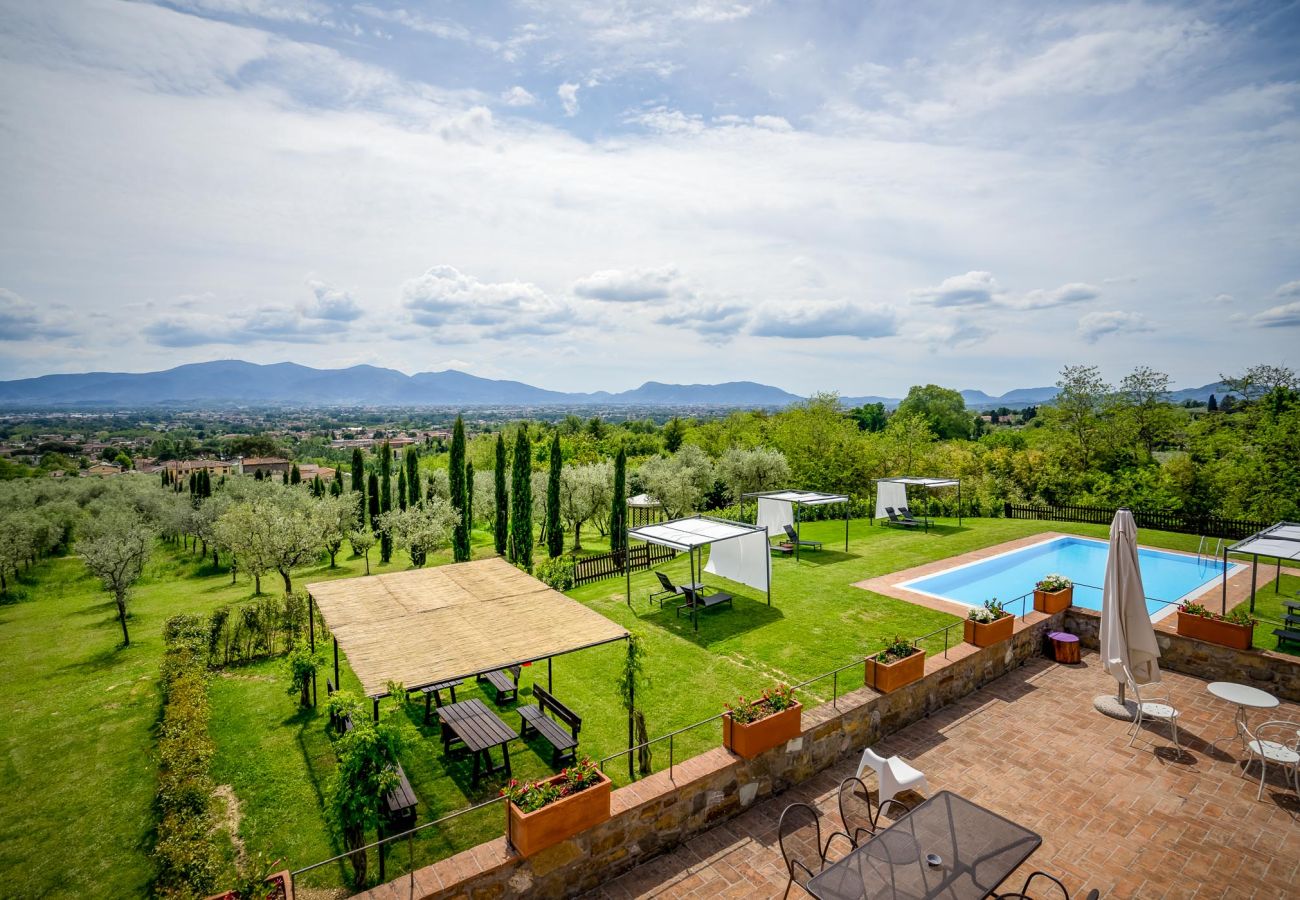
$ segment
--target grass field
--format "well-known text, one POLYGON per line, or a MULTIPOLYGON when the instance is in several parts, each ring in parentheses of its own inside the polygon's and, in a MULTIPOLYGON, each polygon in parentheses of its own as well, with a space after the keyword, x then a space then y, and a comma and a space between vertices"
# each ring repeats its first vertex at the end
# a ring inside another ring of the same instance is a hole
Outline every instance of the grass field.
MULTIPOLYGON (((1288 642, 1279 647, 1273 630, 1282 626, 1287 609, 1282 605, 1284 600, 1300 600, 1300 577, 1284 573, 1276 585, 1278 591, 1273 590, 1275 586, 1272 582, 1259 590, 1257 594, 1254 614, 1261 620, 1254 629, 1253 646, 1257 648, 1295 655, 1300 655, 1300 646, 1294 643, 1288 642)), ((1261 561, 1260 571, 1262 575, 1269 568, 1265 561, 1261 561)))
MULTIPOLYGON (((0 607, 0 681, 6 701, 0 862, 5 896, 141 896, 148 891, 155 764, 152 732, 159 710, 157 683, 162 621, 176 612, 202 612, 250 598, 251 587, 174 548, 160 548, 132 600, 132 647, 120 650, 112 605, 74 558, 50 560, 25 579, 16 598, 0 607)), ((921 535, 853 522, 849 552, 844 552, 842 522, 805 523, 805 536, 826 540, 823 553, 774 561, 773 606, 751 589, 731 584, 736 608, 703 613, 698 635, 685 619, 647 603, 652 574, 634 575, 630 610, 619 578, 572 590, 572 596, 642 636, 649 683, 639 695, 653 737, 709 717, 739 693, 751 694, 778 681, 799 682, 852 661, 896 635, 914 637, 953 621, 953 617, 851 587, 852 582, 1050 529, 1104 537, 1107 527, 983 519, 921 535)), ((270 660, 217 673, 211 680, 212 728, 217 747, 212 774, 238 797, 238 836, 247 848, 295 868, 333 855, 341 849, 325 822, 321 802, 335 761, 320 710, 298 711, 278 661, 270 660)), ((615 686, 624 647, 620 643, 563 657, 554 662, 554 693, 583 715, 582 751, 596 759, 625 749, 628 729, 615 686)), ((478 791, 470 790, 468 762, 448 759, 420 716, 386 709, 409 737, 401 761, 420 799, 419 821, 424 822, 495 795, 501 780, 486 779, 478 791)), ((417 865, 501 832, 501 809, 494 807, 424 833, 414 848, 417 865)), ((512 757, 517 778, 550 774, 549 744, 515 742, 512 757)), ((363 574, 363 560, 339 558, 339 567, 297 571, 294 584, 363 574)), ((714 723, 675 740, 677 759, 718 744, 720 727, 714 723)), ((334 863, 308 875, 303 883, 329 888, 345 883, 346 869, 334 863)), ((1194 537, 1144 531, 1145 544, 1193 550, 1194 537)), ((546 678, 544 663, 526 670, 521 702, 528 702, 532 682, 546 678)), ((806 704, 829 699, 832 685, 826 680, 803 692, 806 704)), ((664 565, 670 576, 685 581, 685 558, 664 565)), ((372 573, 407 567, 403 558, 381 567, 372 551, 372 573)), ((619 759, 608 768, 616 780, 627 781, 626 763, 619 759)), ((390 862, 389 877, 405 867, 403 847, 390 862)), ((667 766, 666 746, 656 749, 654 768, 667 766)), ((490 553, 482 534, 476 536, 476 554, 490 553)), ((344 687, 358 687, 345 662, 344 687)), ((460 698, 480 695, 470 685, 460 698)), ((498 710, 513 726, 517 716, 498 710)))

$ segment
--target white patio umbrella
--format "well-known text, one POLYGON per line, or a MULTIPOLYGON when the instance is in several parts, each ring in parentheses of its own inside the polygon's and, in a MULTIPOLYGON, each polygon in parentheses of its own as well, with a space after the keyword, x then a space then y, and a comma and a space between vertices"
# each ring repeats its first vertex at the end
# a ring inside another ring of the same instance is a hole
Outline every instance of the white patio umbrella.
MULTIPOLYGON (((1120 709, 1113 712, 1123 714, 1126 682, 1124 668, 1128 669, 1138 685, 1158 682, 1160 678, 1158 663, 1160 652, 1146 603, 1139 564, 1136 524, 1129 510, 1121 509, 1116 512, 1110 531, 1109 552, 1103 586, 1103 596, 1100 632, 1100 650, 1104 667, 1119 683, 1118 701, 1120 709)), ((1114 698, 1097 698, 1098 708, 1104 711, 1102 701, 1113 708, 1114 698)))

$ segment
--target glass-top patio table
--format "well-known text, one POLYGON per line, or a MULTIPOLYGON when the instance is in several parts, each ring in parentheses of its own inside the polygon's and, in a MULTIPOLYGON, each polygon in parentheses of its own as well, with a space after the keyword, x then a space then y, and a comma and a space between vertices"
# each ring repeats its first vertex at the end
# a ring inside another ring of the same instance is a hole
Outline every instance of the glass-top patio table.
POLYGON ((822 900, 860 900, 866 898, 945 898, 949 900, 978 900, 987 896, 1042 844, 1041 836, 951 792, 941 791, 817 875, 807 885, 808 892, 822 900))

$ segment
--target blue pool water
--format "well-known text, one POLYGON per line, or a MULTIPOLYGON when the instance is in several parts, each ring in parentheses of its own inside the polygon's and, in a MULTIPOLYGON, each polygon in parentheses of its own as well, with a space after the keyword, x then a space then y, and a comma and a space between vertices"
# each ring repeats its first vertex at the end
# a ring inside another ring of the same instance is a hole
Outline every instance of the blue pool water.
MULTIPOLYGON (((1010 606, 1010 601, 1033 590, 1038 580, 1051 573, 1063 574, 1075 583, 1073 601, 1075 605, 1099 611, 1102 603, 1102 587, 1109 549, 1108 542, 1081 538, 1058 538, 904 583, 900 587, 976 607, 995 597, 1007 605, 1011 612, 1018 615, 1032 599, 1010 606)), ((1139 561, 1148 611, 1157 617, 1173 607, 1156 601, 1177 601, 1200 593, 1219 580, 1223 563, 1192 556, 1139 548, 1139 561)))

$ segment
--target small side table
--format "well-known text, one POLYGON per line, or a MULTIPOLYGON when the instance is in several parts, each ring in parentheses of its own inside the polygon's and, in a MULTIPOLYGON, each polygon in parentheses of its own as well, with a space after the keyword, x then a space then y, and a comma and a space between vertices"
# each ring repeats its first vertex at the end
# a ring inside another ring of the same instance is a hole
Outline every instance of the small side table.
MULTIPOLYGON (((1248 723, 1247 708, 1268 709, 1276 708, 1280 702, 1277 698, 1266 692, 1250 686, 1227 682, 1212 682, 1207 687, 1207 691, 1216 697, 1237 706, 1235 721, 1236 736, 1240 739, 1244 748, 1246 743, 1248 723)), ((1220 738, 1215 744, 1229 738, 1220 738)))
POLYGON ((1078 636, 1065 632, 1051 632, 1047 637, 1052 641, 1054 657, 1056 662, 1066 664, 1077 664, 1081 661, 1078 636))

